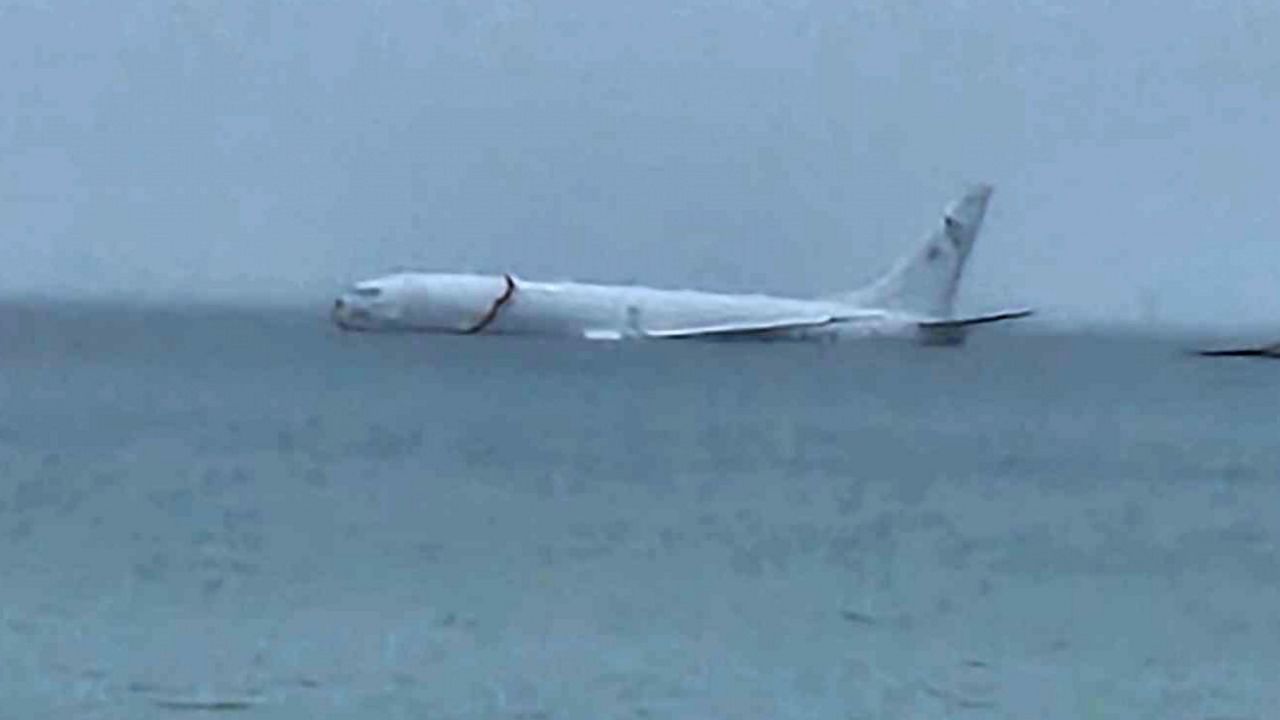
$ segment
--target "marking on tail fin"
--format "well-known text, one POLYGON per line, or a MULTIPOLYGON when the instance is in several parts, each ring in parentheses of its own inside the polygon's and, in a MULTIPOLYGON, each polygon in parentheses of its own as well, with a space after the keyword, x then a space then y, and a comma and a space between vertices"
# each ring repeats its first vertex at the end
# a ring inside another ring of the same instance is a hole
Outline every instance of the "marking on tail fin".
POLYGON ((960 235, 961 227, 958 221, 950 215, 946 215, 944 219, 945 230, 945 234, 952 247, 957 251, 961 250, 962 240, 960 235))

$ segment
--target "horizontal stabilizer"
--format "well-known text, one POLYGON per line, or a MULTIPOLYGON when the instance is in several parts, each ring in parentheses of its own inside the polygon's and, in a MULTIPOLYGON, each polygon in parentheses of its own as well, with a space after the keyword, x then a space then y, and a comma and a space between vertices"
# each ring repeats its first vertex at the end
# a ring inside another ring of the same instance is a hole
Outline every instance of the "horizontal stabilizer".
POLYGON ((959 328, 1027 317, 1033 314, 1033 309, 1019 309, 971 317, 939 320, 919 321, 919 326, 926 329, 944 329, 959 328))

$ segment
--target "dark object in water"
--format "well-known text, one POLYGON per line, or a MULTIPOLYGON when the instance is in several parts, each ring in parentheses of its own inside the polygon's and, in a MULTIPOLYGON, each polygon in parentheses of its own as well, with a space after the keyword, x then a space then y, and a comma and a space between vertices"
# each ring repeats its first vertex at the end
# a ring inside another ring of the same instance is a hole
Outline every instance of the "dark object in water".
POLYGON ((872 625, 876 624, 876 618, 866 613, 848 609, 840 610, 841 617, 845 620, 854 623, 868 625, 872 625))
POLYGON ((253 708, 257 704, 250 700, 234 699, 211 699, 207 700, 171 698, 167 699, 155 698, 152 703, 162 708, 174 710, 205 711, 209 712, 224 711, 241 711, 253 708))
POLYGON ((1255 347, 1232 348, 1215 350, 1198 350, 1195 354, 1208 357, 1259 357, 1273 359, 1280 359, 1280 342, 1270 345, 1255 347))

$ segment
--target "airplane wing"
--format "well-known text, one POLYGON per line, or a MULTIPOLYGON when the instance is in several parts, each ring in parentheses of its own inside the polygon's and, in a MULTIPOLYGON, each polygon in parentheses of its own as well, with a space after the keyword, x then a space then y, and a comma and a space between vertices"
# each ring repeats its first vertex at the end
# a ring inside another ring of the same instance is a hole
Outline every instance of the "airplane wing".
POLYGON ((624 331, 610 329, 606 330, 588 331, 584 336, 589 339, 602 340, 618 340, 630 338, 675 339, 753 336, 806 328, 820 327, 839 321, 839 317, 832 315, 818 315, 809 317, 782 318, 756 321, 744 321, 702 326, 696 326, 661 329, 644 329, 634 328, 624 331))
POLYGON ((839 320, 834 316, 826 315, 807 318, 788 318, 760 321, 748 321, 705 326, 659 330, 644 330, 647 336, 656 338, 671 339, 716 336, 740 336, 757 335, 790 330, 825 326, 839 320))
POLYGON ((918 323, 920 327, 927 329, 937 329, 941 330, 965 327, 1027 317, 1033 314, 1034 310, 1028 308, 1020 309, 963 318, 932 320, 925 320, 918 323))

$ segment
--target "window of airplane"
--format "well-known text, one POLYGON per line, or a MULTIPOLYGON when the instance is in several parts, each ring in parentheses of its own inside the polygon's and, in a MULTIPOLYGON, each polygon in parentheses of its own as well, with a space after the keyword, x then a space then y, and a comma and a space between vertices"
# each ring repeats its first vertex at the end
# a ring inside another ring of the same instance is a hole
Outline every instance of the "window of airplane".
POLYGON ((367 286, 362 287, 356 287, 353 291, 355 295, 363 297, 378 297, 382 291, 380 287, 367 286))

